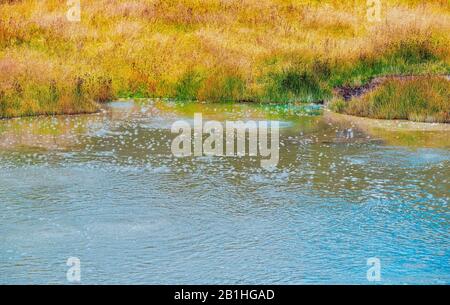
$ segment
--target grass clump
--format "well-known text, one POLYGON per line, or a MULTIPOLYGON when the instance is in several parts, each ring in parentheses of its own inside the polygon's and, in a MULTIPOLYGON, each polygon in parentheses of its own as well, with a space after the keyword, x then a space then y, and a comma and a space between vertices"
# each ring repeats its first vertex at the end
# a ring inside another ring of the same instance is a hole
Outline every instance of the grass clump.
POLYGON ((266 93, 266 100, 276 102, 294 102, 298 101, 305 102, 313 102, 322 101, 330 96, 330 91, 326 84, 322 83, 319 77, 311 71, 301 71, 290 69, 291 70, 284 71, 280 73, 269 75, 271 84, 268 87, 266 93))
POLYGON ((329 103, 328 105, 327 105, 330 110, 337 113, 343 113, 345 110, 347 106, 346 102, 341 98, 333 98, 329 103))
POLYGON ((330 109, 352 115, 381 119, 401 119, 422 122, 431 122, 450 123, 450 81, 442 77, 437 77, 429 76, 410 79, 389 79, 371 92, 366 94, 359 98, 354 98, 349 101, 348 105, 343 105, 342 102, 336 102, 330 109))
POLYGON ((195 72, 189 71, 182 77, 180 81, 176 84, 175 95, 178 100, 183 100, 187 101, 196 99, 203 80, 200 74, 195 72))

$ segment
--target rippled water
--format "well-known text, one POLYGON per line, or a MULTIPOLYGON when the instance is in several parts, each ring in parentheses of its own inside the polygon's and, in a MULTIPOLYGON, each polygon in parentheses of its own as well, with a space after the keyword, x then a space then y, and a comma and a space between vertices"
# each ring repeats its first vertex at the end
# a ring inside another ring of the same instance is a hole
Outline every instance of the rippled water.
POLYGON ((124 101, 115 103, 105 112, 96 115, 47 118, 24 118, 0 122, 0 283, 66 283, 66 260, 70 257, 80 257, 83 283, 236 284, 366 283, 367 259, 376 256, 381 262, 381 283, 450 283, 449 223, 450 149, 448 132, 394 132, 367 130, 328 115, 316 115, 317 109, 289 107, 238 105, 177 104, 155 101, 135 103, 124 101), (261 169, 257 158, 204 157, 174 158, 170 151, 170 143, 175 136, 170 131, 171 123, 181 118, 192 120, 194 112, 202 112, 205 119, 227 120, 274 119, 281 121, 280 161, 277 169, 271 172, 261 169))

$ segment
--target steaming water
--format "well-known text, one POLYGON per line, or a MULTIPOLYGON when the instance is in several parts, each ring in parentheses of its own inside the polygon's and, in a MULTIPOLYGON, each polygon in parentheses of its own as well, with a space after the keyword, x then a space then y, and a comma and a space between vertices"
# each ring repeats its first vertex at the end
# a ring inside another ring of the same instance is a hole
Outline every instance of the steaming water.
POLYGON ((367 259, 375 256, 381 260, 381 283, 450 283, 449 223, 450 151, 448 132, 396 132, 370 133, 348 123, 332 120, 328 116, 315 115, 318 109, 274 106, 179 104, 154 101, 136 103, 123 101, 112 104, 107 111, 97 115, 44 118, 24 118, 0 122, 0 283, 66 283, 67 258, 78 257, 81 261, 81 283, 237 284, 366 283, 367 259), (177 159, 170 154, 170 143, 175 136, 170 131, 171 124, 180 118, 192 120, 194 112, 202 112, 204 119, 226 120, 275 119, 281 122, 280 159, 277 169, 271 172, 262 169, 258 158, 194 157, 177 159))

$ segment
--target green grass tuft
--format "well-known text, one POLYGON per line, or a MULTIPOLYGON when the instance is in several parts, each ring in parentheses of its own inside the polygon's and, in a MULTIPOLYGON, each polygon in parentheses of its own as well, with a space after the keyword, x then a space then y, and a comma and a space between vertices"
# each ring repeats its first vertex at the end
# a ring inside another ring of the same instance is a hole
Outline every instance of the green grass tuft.
POLYGON ((330 90, 328 86, 320 80, 318 75, 306 70, 297 71, 292 69, 278 73, 269 75, 269 84, 267 88, 265 99, 272 102, 316 102, 326 100, 330 95, 330 90))

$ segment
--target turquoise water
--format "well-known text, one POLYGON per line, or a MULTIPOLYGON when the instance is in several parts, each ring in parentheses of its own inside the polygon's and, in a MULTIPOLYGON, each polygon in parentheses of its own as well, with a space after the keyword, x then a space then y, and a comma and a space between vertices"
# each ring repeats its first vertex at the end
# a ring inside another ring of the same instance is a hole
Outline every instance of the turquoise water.
MULTIPOLYGON (((96 115, 47 118, 26 118, 0 122, 0 283, 67 283, 68 257, 78 257, 81 262, 81 284, 145 283, 150 284, 257 284, 348 283, 372 284, 366 278, 368 258, 377 257, 381 263, 381 283, 450 284, 449 222, 450 148, 444 145, 408 146, 393 132, 385 137, 368 133, 351 124, 329 120, 314 109, 284 109, 238 105, 181 105, 151 102, 144 103, 116 102, 104 112, 96 115), (170 150, 170 142, 176 136, 170 133, 170 125, 179 118, 192 119, 194 112, 202 112, 204 117, 223 121, 227 119, 276 119, 281 121, 280 160, 276 170, 270 172, 260 168, 258 158, 197 157, 174 158, 170 150)), ((425 133, 417 137, 436 139, 449 136, 444 133, 425 133)))

